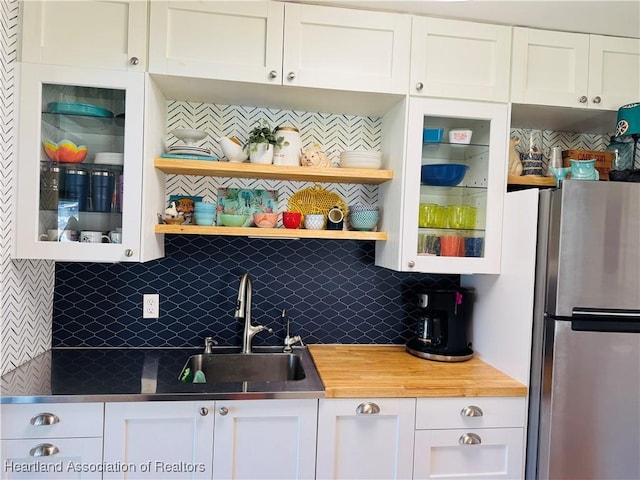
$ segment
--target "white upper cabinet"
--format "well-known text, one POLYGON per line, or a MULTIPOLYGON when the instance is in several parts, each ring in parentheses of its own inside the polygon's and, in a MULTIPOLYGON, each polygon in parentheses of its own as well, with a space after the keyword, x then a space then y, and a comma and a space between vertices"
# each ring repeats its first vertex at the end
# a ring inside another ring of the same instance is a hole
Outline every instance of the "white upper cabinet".
POLYGON ((287 85, 372 92, 405 93, 408 80, 410 41, 410 17, 406 15, 274 2, 176 2, 152 1, 150 9, 150 73, 278 85, 287 85))
MULTIPOLYGON (((388 148, 392 152, 402 152, 402 146, 396 143, 404 138, 406 142, 406 155, 389 155, 390 168, 394 170, 394 180, 380 186, 382 205, 381 229, 388 234, 387 242, 377 242, 375 265, 399 271, 460 274, 485 273, 499 273, 502 243, 502 213, 504 196, 508 137, 508 104, 410 97, 406 137, 397 134, 383 140, 383 149, 388 148), (451 130, 471 131, 470 143, 453 143, 449 136, 451 130), (459 168, 460 176, 436 173, 432 177, 424 176, 423 167, 427 170, 459 168), (441 129, 445 133, 440 141, 432 135, 441 129)), ((398 106, 395 117, 389 114, 382 120, 392 126, 402 125, 403 113, 398 106)))
POLYGON ((509 84, 511 53, 511 27, 414 16, 412 28, 410 94, 423 96, 507 102, 509 98, 509 84))
POLYGON ((147 2, 138 0, 88 0, 80 2, 74 1, 30 1, 22 1, 22 47, 21 62, 134 71, 145 71, 147 46, 147 2))
POLYGON ((282 84, 290 85, 384 93, 406 93, 408 80, 410 41, 410 19, 409 15, 287 3, 285 14, 283 78, 282 84))
POLYGON ((212 1, 194 2, 177 1, 171 2, 154 0, 150 5, 150 28, 149 71, 153 73, 234 81, 281 84, 284 3, 258 1, 242 2, 216 2, 212 1))
POLYGON ((148 163, 143 161, 145 94, 145 75, 141 72, 125 72, 112 70, 28 64, 19 64, 16 77, 19 102, 17 146, 17 187, 15 221, 14 258, 47 259, 69 261, 143 261, 162 256, 164 251, 161 237, 149 238, 157 221, 156 213, 163 202, 163 180, 146 174, 143 179, 143 168, 148 163), (87 147, 76 152, 67 142, 87 147), (55 153, 50 144, 59 144, 55 153))
POLYGON ((619 38, 521 28, 514 28, 513 44, 511 98, 512 102, 567 107, 591 108, 603 110, 617 110, 621 105, 635 101, 640 97, 640 41, 636 39, 619 38))

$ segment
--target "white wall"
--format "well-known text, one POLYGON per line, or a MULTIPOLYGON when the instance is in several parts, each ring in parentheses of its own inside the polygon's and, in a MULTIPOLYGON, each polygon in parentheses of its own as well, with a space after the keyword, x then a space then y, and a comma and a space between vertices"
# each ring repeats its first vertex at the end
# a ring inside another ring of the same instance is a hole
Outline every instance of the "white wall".
POLYGON ((0 220, 0 303, 0 375, 8 372, 37 355, 50 348, 53 292, 55 266, 53 262, 35 261, 13 261, 10 257, 12 237, 13 213, 20 214, 20 207, 15 200, 15 160, 14 143, 17 137, 14 124, 15 102, 14 69, 17 58, 19 4, 17 0, 0 1, 0 21, 2 25, 2 34, 0 38, 0 56, 3 67, 0 74, 0 220))

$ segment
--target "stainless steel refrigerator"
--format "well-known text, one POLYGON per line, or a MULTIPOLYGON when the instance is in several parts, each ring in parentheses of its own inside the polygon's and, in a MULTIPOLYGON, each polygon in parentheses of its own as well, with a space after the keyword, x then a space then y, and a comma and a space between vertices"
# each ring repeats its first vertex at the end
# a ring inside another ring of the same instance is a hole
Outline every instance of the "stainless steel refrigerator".
POLYGON ((540 192, 530 389, 526 474, 528 479, 640 480, 640 183, 573 181, 564 182, 561 189, 540 192))

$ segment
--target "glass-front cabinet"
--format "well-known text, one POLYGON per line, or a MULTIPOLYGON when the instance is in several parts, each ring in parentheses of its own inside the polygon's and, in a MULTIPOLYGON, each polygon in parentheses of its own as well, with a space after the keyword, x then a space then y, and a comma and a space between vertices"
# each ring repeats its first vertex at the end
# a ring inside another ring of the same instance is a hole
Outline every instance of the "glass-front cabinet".
POLYGON ((140 226, 143 144, 144 73, 96 70, 29 64, 19 64, 19 106, 17 164, 18 185, 17 189, 15 257, 81 261, 138 261, 140 257, 140 226))
POLYGON ((499 273, 502 230, 502 214, 508 139, 507 105, 487 103, 411 98, 409 102, 406 152, 404 165, 399 166, 402 173, 402 189, 384 191, 384 216, 398 211, 397 227, 392 233, 385 227, 390 236, 398 236, 376 247, 376 264, 397 270, 434 273, 499 273))

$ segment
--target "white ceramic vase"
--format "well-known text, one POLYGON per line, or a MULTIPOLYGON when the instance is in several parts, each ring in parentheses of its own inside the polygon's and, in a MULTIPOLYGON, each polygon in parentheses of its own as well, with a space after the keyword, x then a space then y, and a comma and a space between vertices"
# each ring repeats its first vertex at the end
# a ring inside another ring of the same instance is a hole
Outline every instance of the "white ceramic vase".
POLYGON ((249 158, 251 163, 262 164, 273 164, 274 149, 272 145, 267 143, 260 143, 256 144, 250 144, 250 154, 249 158))

